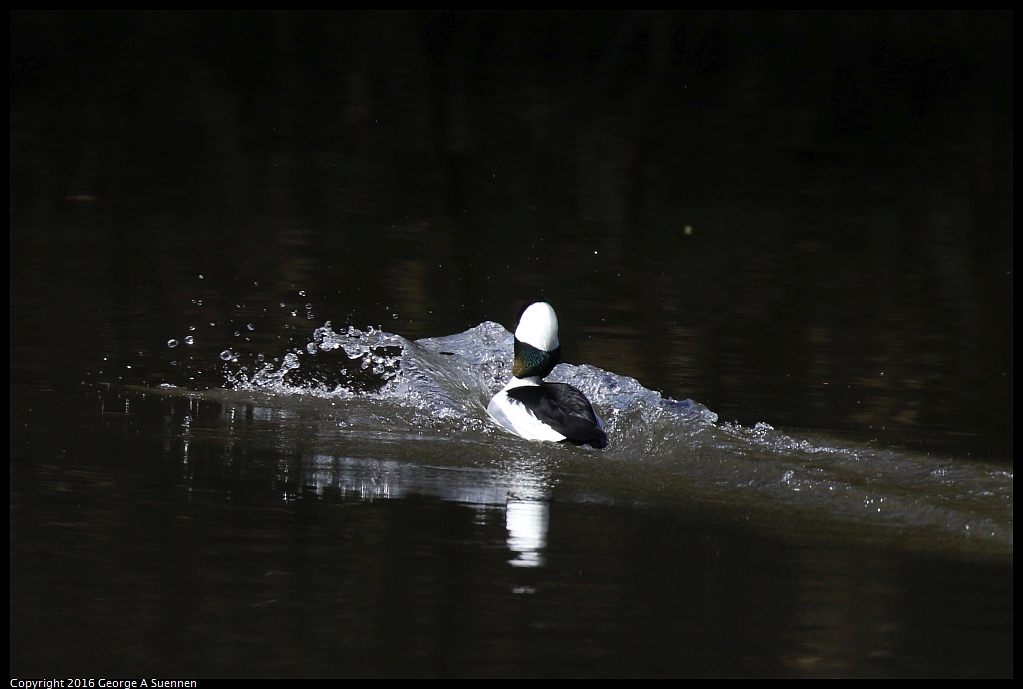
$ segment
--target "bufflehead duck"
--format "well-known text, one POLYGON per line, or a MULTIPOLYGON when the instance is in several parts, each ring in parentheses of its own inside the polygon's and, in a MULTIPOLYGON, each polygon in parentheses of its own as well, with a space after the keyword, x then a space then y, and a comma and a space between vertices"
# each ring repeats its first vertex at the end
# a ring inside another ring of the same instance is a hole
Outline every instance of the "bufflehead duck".
POLYGON ((553 308, 546 302, 532 302, 523 307, 515 330, 513 376, 506 386, 492 398, 487 408, 488 414, 504 428, 526 439, 591 445, 596 448, 606 447, 608 443, 603 421, 597 416, 585 395, 573 386, 562 383, 548 383, 542 381, 554 368, 560 357, 560 344, 558 338, 558 320, 553 308))

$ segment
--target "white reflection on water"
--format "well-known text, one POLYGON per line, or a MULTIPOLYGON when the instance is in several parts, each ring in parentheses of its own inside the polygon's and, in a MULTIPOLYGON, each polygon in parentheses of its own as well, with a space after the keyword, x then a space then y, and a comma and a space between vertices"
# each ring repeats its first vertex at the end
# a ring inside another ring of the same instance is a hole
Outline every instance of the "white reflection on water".
POLYGON ((543 550, 546 544, 549 515, 549 503, 539 501, 510 499, 506 507, 506 525, 508 532, 508 548, 516 554, 515 558, 509 561, 513 566, 524 567, 537 567, 543 565, 543 550))
POLYGON ((543 553, 547 540, 549 514, 544 473, 519 465, 511 472, 481 468, 427 466, 391 460, 316 455, 307 467, 302 478, 303 485, 321 496, 328 489, 364 500, 399 499, 414 495, 426 495, 487 510, 504 509, 508 548, 514 556, 508 562, 515 567, 540 567, 544 564, 543 553))

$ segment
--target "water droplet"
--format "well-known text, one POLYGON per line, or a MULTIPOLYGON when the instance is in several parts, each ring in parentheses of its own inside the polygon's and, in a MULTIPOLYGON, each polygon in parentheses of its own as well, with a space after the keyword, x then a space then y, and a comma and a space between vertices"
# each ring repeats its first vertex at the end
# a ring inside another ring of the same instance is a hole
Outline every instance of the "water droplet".
POLYGON ((224 349, 220 354, 220 358, 225 361, 230 361, 234 357, 234 353, 229 349, 224 349))
POLYGON ((172 348, 176 347, 179 343, 177 339, 172 338, 167 341, 167 347, 172 348))
POLYGON ((184 341, 186 345, 192 345, 194 342, 194 337, 190 335, 184 338, 184 341))

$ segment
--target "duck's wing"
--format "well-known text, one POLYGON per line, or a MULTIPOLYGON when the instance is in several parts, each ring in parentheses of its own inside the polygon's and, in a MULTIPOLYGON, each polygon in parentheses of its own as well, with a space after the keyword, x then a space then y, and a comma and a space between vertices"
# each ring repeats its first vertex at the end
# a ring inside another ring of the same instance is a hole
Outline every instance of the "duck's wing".
POLYGON ((585 395, 575 387, 564 383, 543 383, 538 386, 522 386, 507 391, 507 396, 511 401, 519 403, 533 415, 536 419, 564 436, 565 440, 577 444, 587 444, 597 448, 603 448, 608 444, 607 437, 597 416, 585 395))

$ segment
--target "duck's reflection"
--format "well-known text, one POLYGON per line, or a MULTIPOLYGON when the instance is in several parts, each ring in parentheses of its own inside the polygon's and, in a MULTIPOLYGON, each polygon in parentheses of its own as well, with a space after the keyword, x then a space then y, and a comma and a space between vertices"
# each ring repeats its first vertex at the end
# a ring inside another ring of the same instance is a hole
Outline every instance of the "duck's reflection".
POLYGON ((392 460, 317 455, 304 464, 299 484, 321 496, 329 492, 368 501, 383 499, 400 499, 414 495, 430 495, 445 500, 477 507, 477 523, 484 523, 503 510, 507 537, 506 544, 512 556, 508 563, 516 567, 543 567, 549 524, 549 503, 547 499, 546 476, 535 468, 516 465, 499 469, 431 466, 392 460))
POLYGON ((508 500, 506 507, 506 526, 508 533, 507 545, 516 556, 508 562, 514 566, 523 567, 537 567, 543 565, 543 553, 546 543, 549 515, 549 506, 547 502, 531 500, 520 500, 512 498, 508 500))

